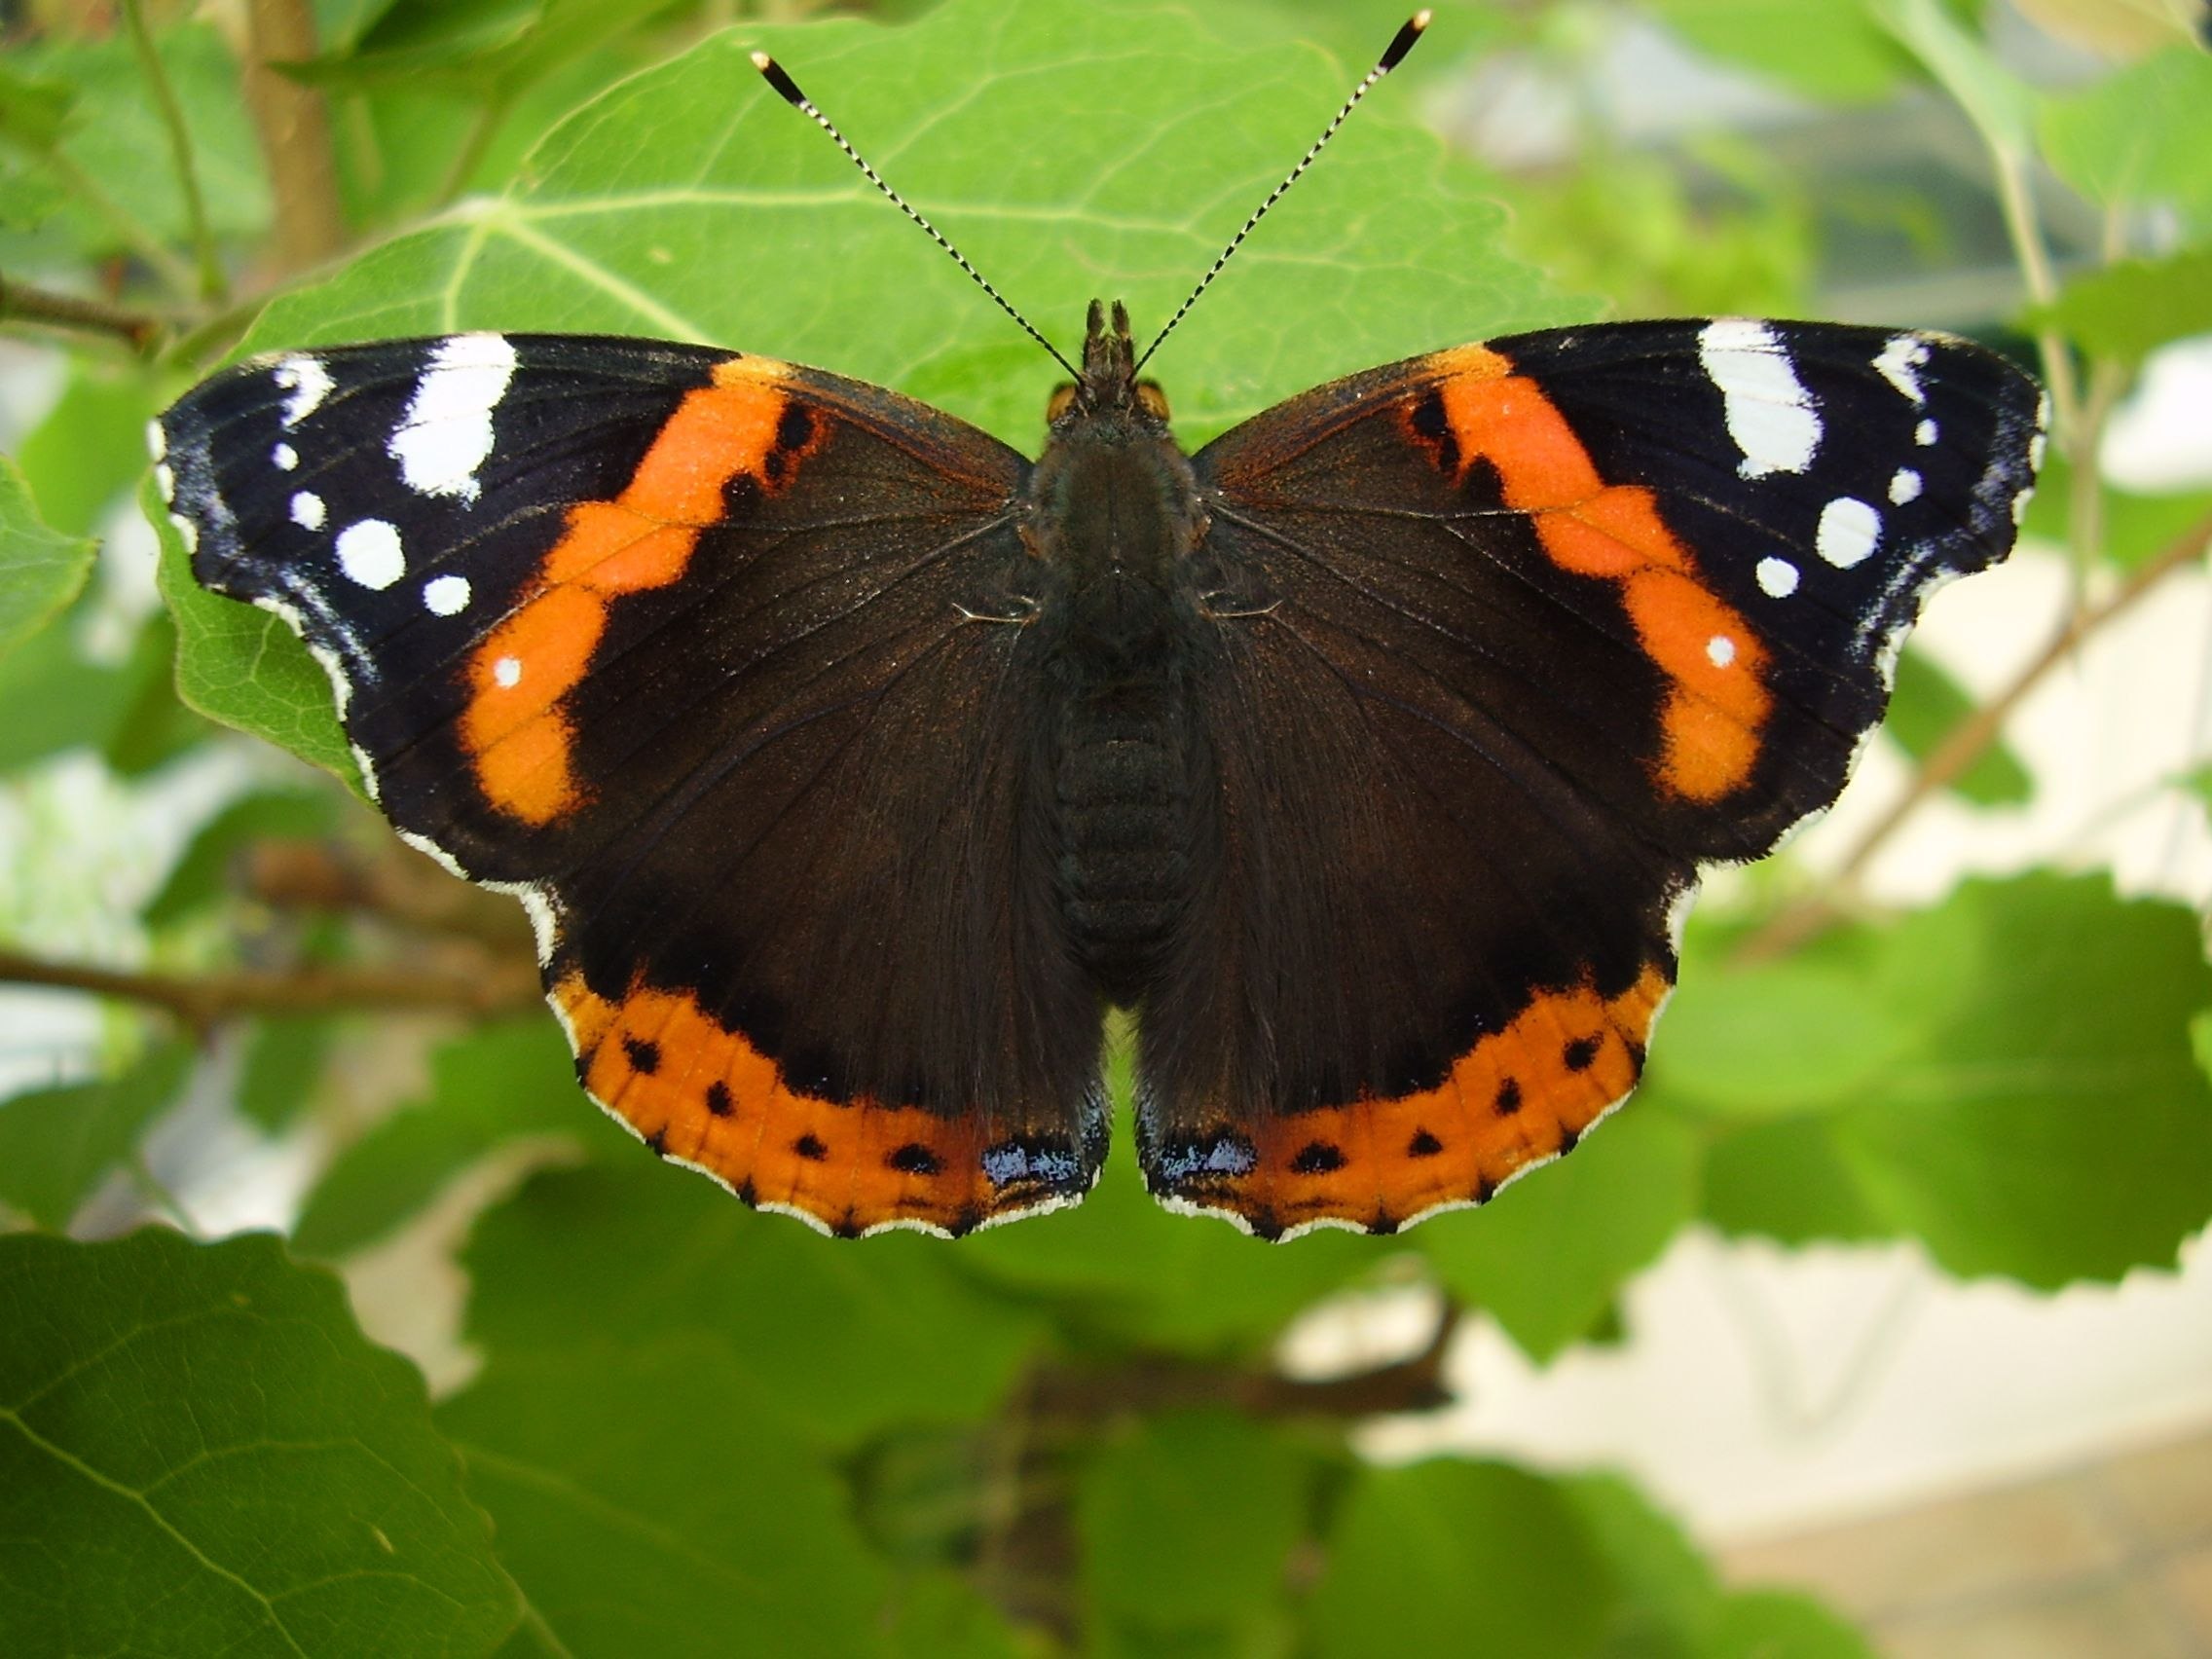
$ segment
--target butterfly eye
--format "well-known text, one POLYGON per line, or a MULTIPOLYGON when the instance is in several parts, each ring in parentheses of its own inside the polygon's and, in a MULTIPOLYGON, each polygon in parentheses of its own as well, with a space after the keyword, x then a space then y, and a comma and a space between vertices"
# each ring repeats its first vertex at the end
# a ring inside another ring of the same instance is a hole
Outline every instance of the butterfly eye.
POLYGON ((1167 397, 1159 383, 1148 380, 1139 383, 1137 387, 1138 398, 1144 409, 1153 417, 1164 423, 1171 417, 1167 397))
POLYGON ((1074 404, 1077 388, 1073 382, 1063 382, 1056 386, 1051 395, 1048 406, 1048 424, 1055 424, 1065 416, 1074 404))

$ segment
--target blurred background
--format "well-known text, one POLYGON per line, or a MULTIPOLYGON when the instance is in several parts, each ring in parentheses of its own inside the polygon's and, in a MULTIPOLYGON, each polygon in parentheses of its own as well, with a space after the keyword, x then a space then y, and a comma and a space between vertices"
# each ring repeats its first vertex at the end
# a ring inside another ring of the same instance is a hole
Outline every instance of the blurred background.
MULTIPOLYGON (((2212 979, 2203 967, 2212 793, 2212 62, 2199 0, 1516 0, 1440 6, 1429 35, 1193 318, 1169 386, 1191 440, 1322 376, 1450 341, 1575 317, 1737 313, 1947 328, 1990 342, 2046 377, 2058 411, 2051 464, 2011 563, 1936 598, 1902 664, 1894 718, 1837 808, 1770 864, 1714 878, 1641 1100, 1567 1163, 1397 1241, 1320 1237, 1271 1250, 1146 1205, 1124 1147, 1086 1209, 947 1247, 904 1237, 838 1247, 650 1163, 582 1100, 534 991, 522 918, 408 853, 348 790, 315 673, 285 641, 187 591, 143 509, 145 420, 233 350, 474 325, 696 333, 902 386, 1032 447, 1049 367, 741 67, 764 39, 896 181, 1051 333, 1102 276, 1169 306, 1403 18, 1393 4, 823 6, 391 0, 54 3, 0 10, 0 1226, 95 1250, 153 1221, 208 1248, 259 1229, 344 1276, 339 1324, 408 1357, 430 1390, 421 1428, 493 1523, 482 1617, 453 1651, 1429 1652, 1487 1630, 1497 1653, 2212 1656, 2212 979), (608 1399, 667 1406, 668 1469, 602 1425, 608 1399), (892 1610, 821 1625, 823 1598, 892 1610), (748 1422, 792 1453, 748 1462, 748 1422)), ((35 1376, 36 1291, 0 1331, 35 1376)), ((69 1650, 18 1602, 9 1651, 69 1650)), ((0 1526, 0 1601, 29 1546, 0 1526)), ((95 1331, 100 1301, 40 1275, 95 1331)), ((89 1602, 105 1567, 63 1554, 89 1602)))

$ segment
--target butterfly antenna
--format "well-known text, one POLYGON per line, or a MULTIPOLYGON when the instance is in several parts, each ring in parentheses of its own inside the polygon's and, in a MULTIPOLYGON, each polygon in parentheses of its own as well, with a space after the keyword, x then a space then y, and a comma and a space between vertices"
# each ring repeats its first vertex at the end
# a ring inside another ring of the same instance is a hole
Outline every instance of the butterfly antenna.
POLYGON ((947 238, 881 177, 833 124, 805 94, 793 78, 766 53, 756 51, 751 55, 754 65, 773 89, 787 102, 817 124, 867 179, 884 196, 927 234, 1011 318, 1072 376, 1080 380, 1081 374, 967 259, 947 238))
POLYGON ((1373 68, 1359 82, 1299 162, 1245 221, 1196 286, 1136 361, 1135 368, 1140 369, 1203 294, 1263 217, 1299 179, 1372 88, 1407 55, 1430 21, 1432 12, 1422 9, 1402 25, 1373 68))

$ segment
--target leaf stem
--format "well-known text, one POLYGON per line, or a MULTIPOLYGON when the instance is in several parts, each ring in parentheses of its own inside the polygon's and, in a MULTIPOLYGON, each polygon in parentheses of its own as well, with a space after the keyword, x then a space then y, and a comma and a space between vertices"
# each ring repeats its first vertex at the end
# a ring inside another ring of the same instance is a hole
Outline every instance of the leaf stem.
POLYGON ((195 163, 191 137, 179 103, 145 21, 143 0, 124 0, 123 10, 142 70, 166 133, 199 265, 199 297, 214 303, 226 297, 227 285, 214 241, 195 163))
POLYGON ((433 198, 433 206, 442 207, 452 203, 464 189, 468 179, 482 160, 508 111, 508 101, 504 96, 495 95, 488 98, 478 106, 461 145, 457 148, 433 198))
POLYGON ((193 270, 108 194, 86 169, 58 148, 42 152, 40 158, 68 194, 106 223, 121 244, 145 263, 165 284, 181 299, 192 300, 197 289, 193 270))

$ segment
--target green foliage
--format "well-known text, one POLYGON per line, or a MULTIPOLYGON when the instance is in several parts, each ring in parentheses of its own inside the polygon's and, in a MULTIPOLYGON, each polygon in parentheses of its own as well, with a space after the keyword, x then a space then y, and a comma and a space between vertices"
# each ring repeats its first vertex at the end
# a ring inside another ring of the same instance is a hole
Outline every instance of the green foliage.
POLYGON ((203 1246, 162 1229, 96 1245, 23 1235, 0 1239, 0 1648, 20 1655, 94 1652, 363 1655, 485 1653, 515 1620, 515 1589, 492 1555, 489 1528, 461 1491, 458 1458, 431 1426, 424 1385, 410 1365, 362 1339, 336 1279, 293 1266, 267 1235, 203 1246))
POLYGON ((84 584, 93 562, 94 544, 87 537, 62 534, 41 518, 19 468, 5 457, 0 457, 0 657, 45 626, 65 608, 84 584))
MULTIPOLYGON (((1415 1282, 1491 1319, 1534 1361, 1619 1337, 1626 1287, 1689 1224, 1782 1241, 1915 1239, 1944 1271, 2049 1289, 2165 1266, 2212 1209, 2212 986, 2193 913, 2036 870, 1969 886, 1912 915, 1813 931, 1777 960, 1743 947, 1792 915, 1802 872, 1751 881, 1726 925, 1694 927, 1644 1092, 1568 1159, 1395 1241, 1323 1233, 1278 1250, 1153 1205, 1129 1159, 1125 1073, 1113 1164, 1084 1206, 947 1246, 904 1235, 838 1245, 652 1161, 581 1099, 560 1033, 539 1014, 422 1030, 343 999, 229 1017, 205 1067, 176 1031, 118 1026, 106 1074, 0 1100, 0 1207, 47 1235, 162 1196, 145 1142, 173 1103, 228 1084, 246 1124, 324 1149, 289 1247, 327 1260, 447 1236, 464 1201, 488 1204, 457 1250, 474 1372, 433 1409, 407 1365, 362 1340, 334 1282, 264 1239, 0 1237, 0 1649, 486 1653, 1339 1654, 1421 1652, 1858 1659, 1862 1640, 1802 1596, 1723 1590, 1683 1537, 1621 1481, 1455 1459, 1382 1470, 1354 1458, 1338 1418, 1286 1419, 1267 1368, 1284 1326, 1326 1299, 1415 1282)), ((144 470, 146 419, 227 353, 465 327, 635 331, 729 343, 897 386, 1032 450, 1055 370, 753 75, 745 54, 769 46, 973 261, 1063 346, 1093 293, 1161 322, 1403 14, 1383 0, 875 6, 918 22, 706 23, 748 9, 645 0, 314 0, 319 49, 285 72, 325 95, 350 249, 278 282, 270 180, 224 37, 195 22, 156 30, 237 309, 199 300, 193 234, 129 39, 92 27, 0 55, 0 271, 146 313, 162 350, 76 342, 48 408, 0 469, 0 784, 75 750, 131 781, 250 732, 362 790, 322 674, 281 620, 201 592, 144 470), (92 583, 92 542, 133 497, 161 536, 160 613, 142 616, 120 560, 92 583)), ((1470 59, 1532 67, 1573 95, 1567 159, 1507 178, 1421 131, 1413 78, 1394 77, 1251 242, 1158 364, 1189 443, 1326 376, 1449 343, 1617 311, 1820 313, 1837 228, 1857 217, 1941 245, 1950 203, 1904 182, 1839 200, 1761 132, 1633 137, 1587 98, 1612 12, 1447 5, 1411 70, 1439 87, 1470 59)), ((1868 107, 1933 92, 1967 111, 2001 182, 2047 170, 2122 232, 2156 224, 2166 240, 2072 260, 2009 320, 2065 349, 2058 449, 2159 344, 2207 327, 2206 57, 2180 47, 2059 92, 2032 88, 1992 55, 1973 5, 1942 0, 1651 0, 1641 9, 1694 52, 1797 98, 1868 107)), ((522 948, 318 779, 262 771, 199 830, 133 918, 152 961, 257 984, 508 968, 522 948), (269 837, 311 838, 374 866, 354 893, 307 900, 241 893, 244 856, 269 837)), ((2212 497, 2127 495, 2052 458, 2026 529, 2073 547, 2090 585, 2166 560, 2212 497)), ((1887 730, 1917 763, 1973 717, 1973 694, 1908 651, 1887 730)), ((1952 787, 1970 807, 2031 804, 2037 781, 1997 742, 1952 787)))

